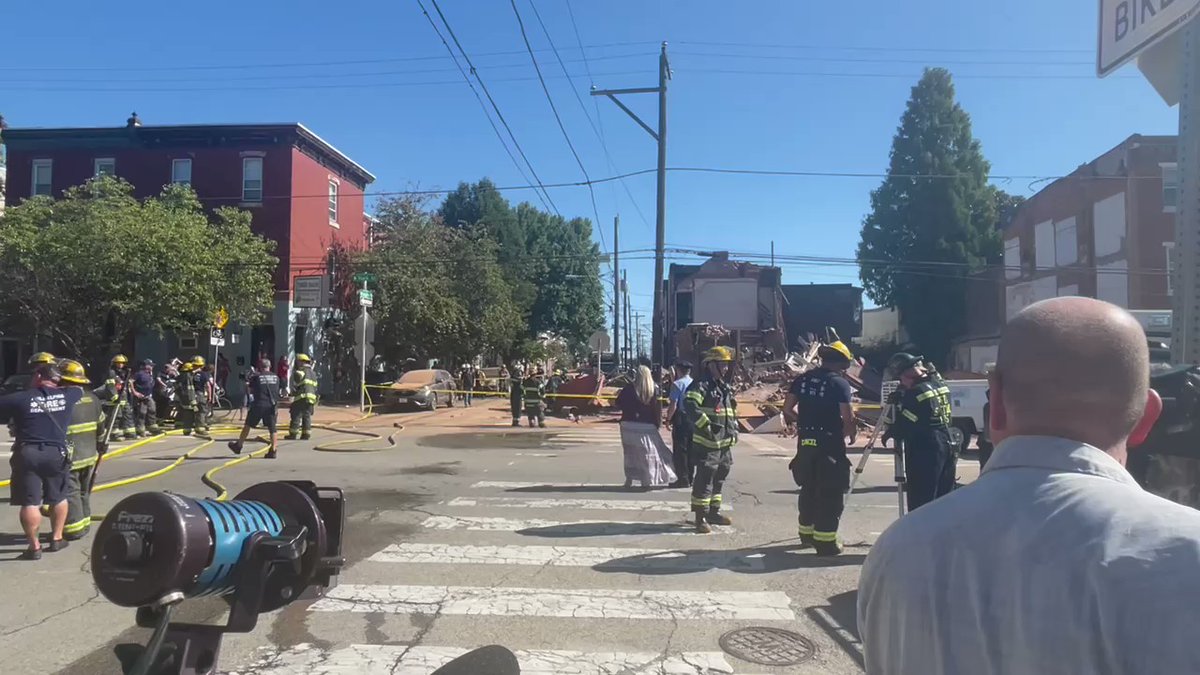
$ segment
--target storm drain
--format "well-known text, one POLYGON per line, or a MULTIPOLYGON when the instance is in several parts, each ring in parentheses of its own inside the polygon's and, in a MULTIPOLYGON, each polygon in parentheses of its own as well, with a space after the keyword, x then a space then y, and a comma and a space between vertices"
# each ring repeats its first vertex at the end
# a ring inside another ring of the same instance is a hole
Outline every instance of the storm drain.
POLYGON ((742 660, 762 665, 773 666, 784 666, 800 664, 812 658, 815 652, 815 645, 807 638, 795 632, 769 627, 748 627, 727 632, 719 638, 720 647, 726 652, 742 660))

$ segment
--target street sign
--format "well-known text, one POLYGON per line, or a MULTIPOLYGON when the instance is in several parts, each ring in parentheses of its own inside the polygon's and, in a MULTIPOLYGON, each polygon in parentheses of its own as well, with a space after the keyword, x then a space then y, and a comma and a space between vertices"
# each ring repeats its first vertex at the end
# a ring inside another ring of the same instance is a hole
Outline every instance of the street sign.
POLYGON ((298 276, 294 279, 293 299, 293 306, 297 308, 319 308, 328 306, 327 279, 324 275, 298 276))
POLYGON ((1200 0, 1099 0, 1100 11, 1097 70, 1099 76, 1104 77, 1122 66, 1148 48, 1167 37, 1184 25, 1200 7, 1200 0))
POLYGON ((210 330, 210 345, 220 347, 226 345, 225 333, 224 329, 215 327, 210 330))
POLYGON ((229 319, 228 313, 225 307, 220 307, 214 314, 213 326, 219 329, 223 329, 227 326, 229 319))
POLYGON ((361 272, 353 275, 352 280, 356 283, 360 284, 373 282, 376 278, 374 274, 365 272, 361 272))
POLYGON ((354 351, 356 360, 363 364, 362 354, 365 347, 366 355, 366 362, 368 362, 373 358, 375 351, 373 344, 375 337, 375 320, 364 311, 354 321, 355 348, 354 351), (364 319, 365 321, 365 336, 364 333, 364 319))
POLYGON ((360 305, 364 307, 373 307, 373 292, 366 289, 361 289, 359 292, 360 305))
POLYGON ((595 352, 605 352, 610 350, 610 339, 607 331, 599 330, 592 334, 588 341, 589 348, 595 352))

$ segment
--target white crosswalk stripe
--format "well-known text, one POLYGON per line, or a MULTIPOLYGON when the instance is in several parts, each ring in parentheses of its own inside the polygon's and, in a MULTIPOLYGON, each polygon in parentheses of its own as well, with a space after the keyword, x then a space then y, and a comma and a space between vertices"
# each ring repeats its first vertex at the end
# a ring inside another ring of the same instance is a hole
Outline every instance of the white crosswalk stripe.
POLYGON ((619 547, 531 546, 490 546, 406 543, 389 546, 368 558, 369 561, 391 563, 470 564, 584 567, 606 564, 613 566, 623 559, 636 558, 636 568, 640 570, 703 570, 715 568, 736 569, 749 572, 763 570, 763 554, 748 557, 737 551, 684 552, 662 549, 624 548, 619 547))
MULTIPOLYGON (((271 650, 261 655, 260 666, 251 668, 258 675, 285 675, 299 672, 324 675, 427 675, 467 650, 461 648, 394 645, 353 645, 328 652, 309 644, 302 644, 282 652, 271 650)), ((701 672, 710 675, 734 674, 734 670, 722 652, 683 652, 663 658, 661 654, 649 652, 588 652, 565 650, 517 650, 516 654, 523 675, 610 675, 617 673, 632 675, 664 675, 701 672)))
MULTIPOLYGON (((511 508, 544 509, 568 509, 599 510, 687 512, 691 508, 688 501, 615 499, 549 498, 479 497, 458 497, 445 502, 446 506, 463 507, 511 508)), ((732 506, 722 506, 722 510, 732 510, 732 506)))
POLYGON ((614 589, 570 589, 554 590, 531 588, 343 584, 332 589, 310 609, 320 612, 336 612, 489 616, 523 616, 565 618, 598 618, 696 620, 795 620, 789 598, 785 593, 765 591, 733 592, 632 590, 614 589))
MULTIPOLYGON (((632 535, 682 535, 695 536, 689 526, 681 520, 676 523, 666 523, 631 521, 620 522, 595 520, 555 521, 539 519, 511 519, 495 517, 467 516, 431 516, 421 523, 426 529, 443 530, 503 531, 516 532, 547 530, 546 536, 571 536, 567 534, 557 535, 552 532, 577 533, 581 536, 632 535)), ((731 527, 722 527, 714 530, 715 534, 727 534, 736 531, 731 527)))

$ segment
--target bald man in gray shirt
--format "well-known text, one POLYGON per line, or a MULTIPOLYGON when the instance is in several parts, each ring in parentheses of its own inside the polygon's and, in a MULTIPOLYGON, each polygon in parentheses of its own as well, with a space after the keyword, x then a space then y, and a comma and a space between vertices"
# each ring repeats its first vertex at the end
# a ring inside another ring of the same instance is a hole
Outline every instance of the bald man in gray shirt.
POLYGON ((1159 395, 1150 389, 1147 338, 1133 316, 1114 305, 1086 298, 1066 297, 1035 303, 1014 317, 1005 329, 991 380, 991 432, 996 448, 978 481, 900 519, 879 538, 863 566, 858 595, 858 619, 868 673, 925 675, 954 674, 1200 673, 1200 512, 1144 492, 1124 468, 1128 448, 1143 441, 1163 409, 1159 395))

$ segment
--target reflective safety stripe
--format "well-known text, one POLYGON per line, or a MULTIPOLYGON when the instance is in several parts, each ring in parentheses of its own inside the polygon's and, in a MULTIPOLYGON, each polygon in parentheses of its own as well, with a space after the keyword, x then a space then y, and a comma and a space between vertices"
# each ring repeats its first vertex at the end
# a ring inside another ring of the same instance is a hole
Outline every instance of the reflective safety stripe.
POLYGON ((913 422, 918 421, 918 416, 914 413, 908 410, 902 410, 901 413, 903 416, 913 422))
POLYGON ((710 498, 703 498, 691 497, 691 506, 698 506, 707 507, 710 503, 710 498))
POLYGON ((695 402, 699 405, 703 403, 703 395, 698 392, 687 392, 685 396, 686 398, 695 402))
POLYGON ((710 503, 715 505, 716 504, 720 504, 722 501, 722 494, 715 494, 710 497, 710 503))
POLYGON ((814 540, 821 542, 834 542, 838 541, 837 532, 825 532, 814 530, 812 534, 814 540))
POLYGON ((710 418, 705 414, 701 414, 700 416, 694 424, 695 428, 702 428, 707 427, 710 423, 710 418))
POLYGON ((305 379, 302 384, 310 385, 314 387, 316 387, 319 383, 315 380, 309 379, 305 379))
POLYGON ((83 423, 70 425, 67 428, 67 434, 72 435, 89 431, 95 431, 98 427, 98 422, 91 422, 87 423, 83 423))
POLYGON ((88 530, 92 519, 88 517, 75 522, 66 524, 65 524, 62 531, 66 534, 78 534, 88 530))
POLYGON ((814 527, 812 525, 808 525, 800 524, 798 528, 799 535, 813 535, 815 531, 814 527))
POLYGON ((697 406, 698 410, 703 413, 712 415, 719 418, 736 418, 737 414, 735 410, 731 409, 718 410, 714 408, 708 408, 697 406))
POLYGON ((941 394, 949 394, 949 387, 944 386, 934 389, 930 389, 920 394, 916 397, 916 401, 920 402, 941 394))
POLYGON ((77 461, 72 461, 71 468, 72 471, 81 470, 92 466, 96 464, 99 456, 94 455, 86 459, 77 461))
POLYGON ((734 446, 734 439, 731 437, 716 441, 695 433, 692 438, 693 443, 695 443, 711 449, 722 449, 734 446))

